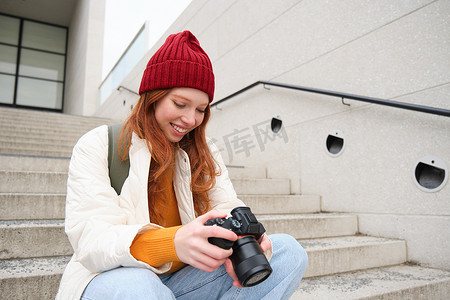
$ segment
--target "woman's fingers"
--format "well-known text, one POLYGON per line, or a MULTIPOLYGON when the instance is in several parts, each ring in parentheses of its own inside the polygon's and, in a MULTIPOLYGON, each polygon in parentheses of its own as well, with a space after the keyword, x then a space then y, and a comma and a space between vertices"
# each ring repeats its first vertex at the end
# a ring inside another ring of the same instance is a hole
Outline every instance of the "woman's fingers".
POLYGON ((212 210, 196 218, 194 221, 200 222, 203 225, 207 220, 217 218, 223 218, 227 216, 228 215, 219 212, 215 210, 212 210))
POLYGON ((191 265, 195 267, 204 271, 210 272, 215 270, 225 263, 226 259, 227 258, 218 260, 212 258, 206 255, 199 255, 201 256, 197 257, 193 260, 191 265))
POLYGON ((237 240, 237 235, 232 231, 219 226, 214 225, 212 226, 203 226, 205 227, 203 231, 205 235, 205 237, 212 237, 221 238, 233 241, 237 240))
POLYGON ((233 286, 235 286, 241 288, 242 288, 242 286, 235 272, 234 268, 230 259, 227 259, 224 264, 226 270, 229 275, 233 280, 233 286))
POLYGON ((192 245, 192 249, 196 251, 199 255, 202 254, 206 255, 208 257, 218 260, 223 260, 229 257, 233 252, 232 248, 228 249, 223 249, 212 244, 207 240, 205 241, 199 241, 196 245, 192 245))
POLYGON ((265 252, 270 249, 272 248, 272 246, 271 242, 269 238, 266 234, 263 234, 259 242, 262 251, 265 252))
POLYGON ((236 234, 229 230, 222 228, 219 226, 205 226, 204 224, 208 219, 225 217, 225 215, 215 211, 210 211, 182 227, 176 232, 174 240, 176 254, 181 261, 203 270, 214 270, 224 263, 226 258, 232 254, 232 249, 223 249, 209 243, 208 238, 213 237, 228 239, 233 241, 237 239, 236 234))

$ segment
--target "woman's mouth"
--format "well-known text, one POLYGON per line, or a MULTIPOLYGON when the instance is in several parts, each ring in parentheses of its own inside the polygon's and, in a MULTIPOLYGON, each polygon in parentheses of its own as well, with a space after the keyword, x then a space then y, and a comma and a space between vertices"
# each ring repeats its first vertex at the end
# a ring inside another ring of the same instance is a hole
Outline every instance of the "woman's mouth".
POLYGON ((187 133, 188 131, 188 129, 185 129, 178 126, 172 123, 170 123, 173 128, 178 132, 182 134, 187 133))

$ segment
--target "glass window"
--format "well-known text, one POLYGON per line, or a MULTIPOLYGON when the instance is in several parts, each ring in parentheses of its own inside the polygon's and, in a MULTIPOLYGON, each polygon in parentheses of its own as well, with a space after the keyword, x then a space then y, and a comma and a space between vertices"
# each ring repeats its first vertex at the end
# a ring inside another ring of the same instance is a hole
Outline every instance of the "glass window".
POLYGON ((13 46, 1 45, 0 43, 0 72, 3 73, 7 73, 13 75, 16 73, 17 50, 18 48, 13 46))
POLYGON ((14 106, 25 106, 56 110, 62 110, 66 53, 67 28, 42 23, 4 15, 0 13, 0 104, 14 106))
POLYGON ((16 18, 0 15, 0 42, 14 45, 18 45, 19 39, 20 20, 16 18))
POLYGON ((55 109, 62 109, 63 85, 64 84, 50 81, 26 78, 19 78, 17 99, 15 104, 20 105, 37 107, 55 109))
POLYGON ((0 103, 9 104, 13 104, 14 93, 15 81, 15 76, 9 75, 0 74, 0 103))
POLYGON ((26 49, 22 49, 20 62, 19 75, 22 76, 28 76, 48 79, 60 81, 64 81, 64 65, 65 57, 62 55, 54 54, 26 49))
POLYGON ((39 23, 28 21, 24 21, 23 33, 22 40, 22 46, 41 50, 59 53, 64 54, 66 47, 66 28, 57 27, 39 23))
POLYGON ((139 61, 144 55, 146 50, 145 37, 146 32, 143 26, 140 31, 114 67, 113 68, 102 83, 100 89, 100 103, 102 103, 111 95, 112 91, 118 87, 127 74, 136 66, 139 61))

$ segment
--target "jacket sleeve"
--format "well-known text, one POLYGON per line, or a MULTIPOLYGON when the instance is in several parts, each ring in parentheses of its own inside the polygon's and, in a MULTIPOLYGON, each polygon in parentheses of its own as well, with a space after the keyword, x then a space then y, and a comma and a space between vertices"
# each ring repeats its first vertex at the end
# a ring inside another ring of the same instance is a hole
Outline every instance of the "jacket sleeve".
POLYGON ((216 182, 213 188, 209 192, 209 196, 212 201, 212 208, 217 210, 223 213, 228 213, 236 207, 241 206, 245 206, 245 204, 238 198, 228 174, 228 171, 224 163, 219 150, 216 145, 209 140, 208 143, 211 152, 216 162, 216 167, 220 175, 216 177, 216 182))
POLYGON ((137 233, 153 225, 146 224, 127 224, 129 215, 133 214, 133 203, 124 203, 111 186, 109 177, 107 156, 108 148, 107 126, 101 126, 82 136, 74 147, 69 167, 66 202, 66 218, 65 229, 78 261, 91 272, 100 272, 123 266, 144 267, 152 269, 158 273, 163 272, 171 266, 162 265, 159 271, 142 262, 136 260, 130 253, 130 246, 137 233))

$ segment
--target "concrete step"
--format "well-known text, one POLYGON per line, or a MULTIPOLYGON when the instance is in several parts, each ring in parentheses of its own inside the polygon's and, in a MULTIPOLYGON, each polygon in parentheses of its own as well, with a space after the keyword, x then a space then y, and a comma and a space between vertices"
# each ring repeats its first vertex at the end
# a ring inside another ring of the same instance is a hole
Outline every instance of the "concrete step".
POLYGON ((116 122, 108 119, 100 120, 74 120, 70 120, 70 118, 62 118, 61 120, 43 119, 38 118, 40 117, 20 118, 11 118, 5 117, 0 120, 0 126, 9 125, 14 124, 21 127, 35 127, 42 128, 55 127, 59 127, 67 129, 72 129, 78 128, 83 129, 104 124, 111 124, 116 122))
MULTIPOLYGON (((49 194, 27 193, 0 193, 0 220, 15 220, 38 219, 63 219, 65 214, 65 194, 49 194)), ((250 196, 239 196, 247 205, 251 207, 253 212, 258 215, 263 214, 289 214, 298 213, 302 214, 309 213, 317 213, 320 209, 320 197, 312 195, 254 195, 250 196)))
POLYGON ((112 121, 111 119, 98 117, 84 116, 72 115, 53 112, 49 112, 36 110, 11 108, 0 107, 0 119, 11 120, 15 121, 28 120, 35 120, 39 122, 58 123, 66 123, 70 122, 82 124, 88 123, 88 124, 112 121))
MULTIPOLYGON (((11 130, 7 131, 3 130, 0 134, 0 140, 11 140, 9 139, 18 140, 45 140, 43 139, 49 140, 53 139, 54 140, 72 140, 76 141, 86 132, 91 129, 75 131, 71 132, 63 131, 37 130, 39 129, 33 130, 20 130, 21 128, 16 129, 18 130, 11 130)), ((5 127, 0 127, 3 129, 5 127)))
MULTIPOLYGON (((58 136, 63 135, 76 136, 77 134, 81 134, 88 131, 93 128, 98 127, 97 125, 87 126, 82 127, 78 125, 74 125, 70 126, 71 125, 60 126, 57 124, 51 126, 27 125, 18 124, 12 123, 7 123, 9 124, 4 124, 0 126, 4 132, 11 134, 13 133, 24 134, 24 133, 33 135, 42 133, 46 133, 49 135, 56 135, 58 136)), ((102 123, 98 125, 103 125, 102 123)))
MULTIPOLYGON (((25 220, 23 221, 0 221, 0 246, 5 249, 0 249, 0 258, 5 259, 21 257, 52 256, 55 255, 70 255, 72 250, 64 232, 64 225, 62 220, 25 220), (43 237, 48 242, 41 247, 43 237)), ((352 223, 352 218, 336 215, 325 218, 319 215, 315 218, 298 216, 295 222, 287 214, 282 218, 258 218, 264 225, 269 234, 282 232, 290 234, 297 238, 319 238, 325 236, 342 236, 355 234, 354 230, 348 223, 352 223), (286 223, 292 223, 290 230, 277 231, 276 228, 281 226, 286 223), (316 228, 314 232, 303 232, 303 228, 316 228), (328 228, 331 224, 334 228, 328 228)), ((349 244, 357 242, 348 239, 344 241, 337 239, 333 243, 349 244)))
POLYGON ((39 137, 32 135, 20 134, 15 134, 2 132, 0 135, 0 142, 26 142, 44 144, 52 144, 65 143, 69 143, 73 146, 77 141, 79 137, 78 136, 71 137, 66 135, 58 136, 43 134, 39 137))
POLYGON ((246 178, 265 179, 267 178, 267 169, 263 166, 248 166, 230 165, 226 165, 229 175, 231 178, 242 179, 246 178))
POLYGON ((65 267, 70 259, 70 257, 51 257, 49 258, 15 259, 11 260, 0 260, 0 283, 1 299, 16 299, 39 300, 47 300, 54 299, 56 295, 61 277, 65 267))
POLYGON ((67 172, 42 172, 20 171, 0 171, 0 192, 3 193, 48 193, 52 194, 57 193, 66 193, 67 176, 67 172))
POLYGON ((70 157, 63 157, 41 156, 29 155, 7 154, 0 154, 0 170, 19 171, 23 171, 54 172, 67 172, 70 160, 70 157))
POLYGON ((324 214, 293 214, 271 215, 259 215, 257 220, 263 224, 268 234, 279 233, 287 233, 297 239, 308 239, 328 237, 333 237, 355 235, 357 232, 357 216, 348 214, 337 214, 328 213, 324 214))
POLYGON ((307 278, 303 279, 296 291, 289 300, 320 300, 324 299, 345 300, 358 299, 383 300, 426 299, 441 300, 448 299, 450 292, 450 272, 441 270, 403 264, 403 265, 386 267, 357 271, 328 276, 307 278))
MULTIPOLYGON (((0 220, 16 220, 39 219, 63 219, 65 214, 65 194, 47 194, 25 193, 0 193, 0 220)), ((252 210, 256 214, 272 214, 313 213, 317 213, 320 209, 320 196, 315 196, 295 195, 291 196, 282 195, 278 196, 268 195, 254 195, 249 198, 245 197, 240 197, 252 210)))
POLYGON ((301 214, 308 213, 316 213, 320 212, 321 202, 321 197, 317 195, 238 195, 238 198, 242 200, 245 204, 251 208, 254 214, 293 214, 297 213, 301 214))
POLYGON ((286 195, 290 194, 290 179, 255 179, 235 178, 231 178, 236 193, 244 195, 248 194, 255 195, 253 194, 274 195, 286 195))
POLYGON ((49 124, 53 123, 68 124, 78 124, 82 125, 89 124, 95 124, 103 122, 109 122, 114 120, 110 118, 103 118, 87 116, 78 116, 60 113, 39 111, 34 111, 25 113, 21 110, 15 113, 6 114, 0 110, 0 117, 4 120, 27 123, 31 121, 35 121, 42 124, 49 124))
POLYGON ((0 154, 20 154, 25 155, 46 156, 50 156, 66 158, 70 157, 72 152, 70 151, 46 150, 32 149, 10 148, 0 148, 0 154))
POLYGON ((13 193, 0 193, 0 221, 11 220, 41 220, 64 219, 65 215, 65 194, 35 194, 13 193))
MULTIPOLYGON (((0 193, 0 220, 19 220, 42 219, 63 219, 65 215, 65 194, 47 194, 25 193, 0 193)), ((250 202, 246 197, 239 197, 250 207, 255 214, 270 214, 315 213, 319 212, 320 202, 320 197, 316 196, 295 195, 293 196, 280 195, 280 196, 253 195, 250 202), (270 199, 275 199, 276 203, 272 203, 270 199), (261 200, 257 199, 261 196, 261 200)))
POLYGON ((64 231, 64 220, 28 220, 26 221, 0 221, 0 259, 8 259, 58 256, 71 255, 73 252, 72 248, 64 231))
MULTIPOLYGON (((0 171, 0 177, 5 180, 0 181, 0 192, 17 193, 64 193, 66 189, 67 175, 65 172, 38 172, 16 171, 0 171)), ((261 191, 262 194, 289 194, 289 179, 234 179, 232 181, 237 193, 244 194, 253 194, 257 191, 261 191)))
POLYGON ((33 151, 31 150, 37 150, 49 152, 57 151, 64 152, 71 152, 73 148, 74 144, 73 142, 61 141, 54 143, 47 143, 44 141, 35 142, 27 141, 4 141, 0 140, 0 151, 3 149, 20 149, 33 151))
POLYGON ((299 242, 308 253, 308 267, 303 277, 312 277, 378 267, 401 264, 407 261, 406 241, 402 240, 356 235, 358 236, 349 236, 329 238, 299 240, 299 242))

